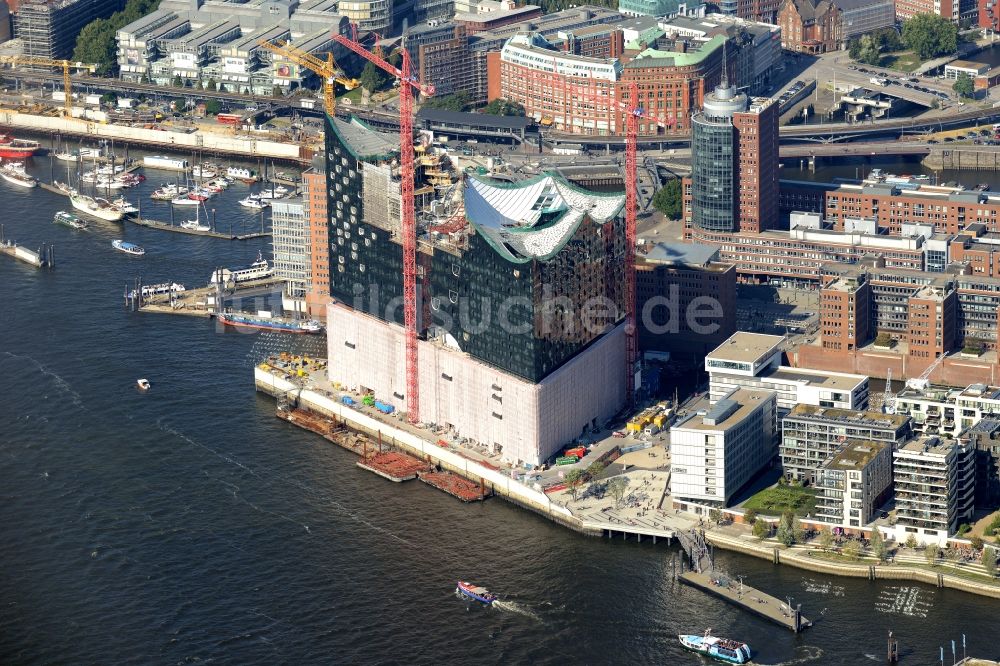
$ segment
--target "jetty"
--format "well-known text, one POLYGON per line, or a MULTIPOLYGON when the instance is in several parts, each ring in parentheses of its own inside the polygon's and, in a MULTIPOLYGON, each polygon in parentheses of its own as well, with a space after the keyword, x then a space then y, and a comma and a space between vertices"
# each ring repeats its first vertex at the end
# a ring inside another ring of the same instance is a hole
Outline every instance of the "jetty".
POLYGON ((263 231, 240 234, 224 233, 213 229, 207 230, 188 229, 183 227, 166 222, 159 221, 146 218, 130 217, 129 221, 139 226, 163 231, 231 240, 250 240, 260 238, 270 237, 272 233, 263 231))
POLYGON ((24 263, 40 268, 54 268, 54 248, 50 245, 44 245, 37 251, 33 251, 10 240, 4 240, 2 230, 0 230, 0 254, 6 255, 24 263))
POLYGON ((488 496, 483 483, 477 484, 452 473, 446 472, 426 472, 419 474, 419 480, 433 487, 443 491, 464 502, 482 501, 488 496))
POLYGON ((356 463, 358 467, 374 473, 391 481, 398 483, 416 478, 420 472, 424 472, 430 468, 428 464, 415 457, 402 453, 389 451, 391 452, 378 453, 363 458, 356 463))
POLYGON ((727 602, 757 616, 797 633, 812 625, 811 621, 802 616, 799 604, 793 608, 787 603, 768 594, 718 573, 702 573, 694 571, 689 571, 677 575, 680 581, 727 602))

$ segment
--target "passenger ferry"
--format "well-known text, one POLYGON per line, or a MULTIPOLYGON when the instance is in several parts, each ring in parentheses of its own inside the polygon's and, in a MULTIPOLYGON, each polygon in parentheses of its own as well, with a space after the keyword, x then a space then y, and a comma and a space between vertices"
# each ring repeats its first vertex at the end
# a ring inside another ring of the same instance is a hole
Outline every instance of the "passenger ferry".
POLYGON ((243 282, 270 278, 273 274, 273 270, 266 259, 264 259, 260 251, 256 260, 249 267, 238 269, 231 269, 223 268, 212 273, 209 282, 211 284, 237 282, 243 282))
POLYGON ((85 230, 88 228, 88 224, 79 217, 71 213, 63 211, 58 211, 54 217, 53 222, 79 230, 85 230))
MULTIPOLYGON (((141 296, 145 298, 156 295, 184 292, 186 289, 185 285, 177 283, 163 283, 152 285, 142 285, 141 290, 141 296)), ((135 290, 132 290, 129 295, 134 298, 136 294, 135 290)))
POLYGON ((726 663, 735 664, 746 664, 750 662, 751 656, 751 648, 745 643, 734 640, 712 636, 709 629, 702 635, 679 635, 678 638, 683 647, 694 652, 707 656, 726 663))
POLYGON ((466 597, 480 602, 489 605, 493 604, 497 599, 495 595, 489 592, 486 588, 463 581, 457 581, 456 593, 466 597))
POLYGON ((135 256, 142 256, 145 254, 145 250, 141 247, 137 245, 120 239, 117 239, 112 241, 113 248, 127 254, 135 256))

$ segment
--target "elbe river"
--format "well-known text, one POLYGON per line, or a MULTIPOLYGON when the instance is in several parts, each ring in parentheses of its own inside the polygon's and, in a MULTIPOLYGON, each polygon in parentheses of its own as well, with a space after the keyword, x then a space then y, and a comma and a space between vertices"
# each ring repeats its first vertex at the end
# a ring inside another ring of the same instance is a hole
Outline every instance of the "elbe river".
MULTIPOLYGON (((269 241, 230 242, 94 221, 86 233, 51 224, 54 212, 69 209, 69 200, 40 189, 24 191, 0 181, 0 216, 5 235, 33 248, 46 241, 55 245, 57 268, 42 271, 0 256, 0 282, 5 304, 0 323, 0 664, 483 664, 699 664, 704 660, 679 649, 676 635, 706 630, 750 642, 761 664, 862 664, 883 662, 888 630, 900 638, 904 664, 939 664, 939 645, 951 664, 951 642, 966 634, 969 654, 996 658, 999 602, 924 585, 831 578, 719 551, 718 567, 778 597, 790 596, 817 625, 796 636, 671 580, 672 546, 583 537, 497 499, 469 506, 420 483, 393 484, 354 467, 355 456, 273 417, 274 401, 254 394, 251 366, 265 354, 289 348, 321 354, 321 339, 221 331, 205 319, 126 312, 121 299, 126 283, 141 275, 146 284, 169 280, 202 287, 215 267, 248 265, 269 241), (490 610, 455 598, 456 579, 474 580, 499 594, 505 602, 490 610), (146 257, 134 259, 110 248, 114 237, 144 245, 146 257), (153 390, 141 395, 134 387, 138 377, 149 377, 153 390)), ((247 188, 238 184, 214 201, 220 227, 256 228, 260 220, 235 204, 247 188)), ((169 175, 149 171, 150 180, 126 196, 141 199, 145 215, 168 220, 167 205, 153 204, 147 195, 169 175)), ((47 179, 49 158, 36 158, 31 171, 47 179)))

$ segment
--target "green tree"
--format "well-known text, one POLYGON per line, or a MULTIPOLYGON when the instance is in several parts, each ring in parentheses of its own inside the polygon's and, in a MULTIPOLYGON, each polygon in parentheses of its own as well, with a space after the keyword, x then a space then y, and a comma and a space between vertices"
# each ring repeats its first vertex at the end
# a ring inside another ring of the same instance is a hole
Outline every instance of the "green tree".
POLYGON ((709 510, 709 520, 716 524, 720 523, 722 519, 722 512, 718 509, 714 508, 709 510))
POLYGON ((216 91, 218 87, 216 80, 214 78, 210 78, 207 83, 206 89, 209 91, 216 91))
POLYGON ((794 522, 794 515, 790 512, 786 512, 781 515, 776 535, 778 541, 787 547, 791 546, 795 543, 794 522))
POLYGON ((964 72, 959 74, 953 86, 953 90, 961 97, 966 98, 970 98, 974 96, 974 83, 972 78, 964 72))
POLYGON ((860 558, 861 550, 861 545, 859 541, 854 540, 850 540, 842 547, 842 554, 852 560, 857 560, 860 558))
POLYGON ((110 20, 98 19, 83 27, 79 34, 73 54, 73 60, 96 64, 97 66, 95 73, 103 76, 113 73, 116 67, 117 50, 115 36, 117 28, 110 20))
POLYGON ((620 476, 611 479, 608 483, 608 490, 614 498, 616 508, 620 506, 621 502, 624 497, 628 482, 624 477, 620 476))
POLYGON ((900 35, 894 27, 887 27, 873 33, 881 50, 885 52, 891 52, 901 50, 904 46, 900 35))
POLYGON ((672 179, 662 188, 657 191, 654 196, 652 202, 654 207, 661 212, 668 218, 673 220, 680 219, 683 207, 681 184, 680 179, 672 179))
POLYGON ((884 538, 879 530, 877 528, 873 530, 870 542, 870 547, 873 554, 877 557, 880 562, 886 561, 888 554, 888 548, 884 538))
POLYGON ((915 535, 909 534, 905 542, 905 546, 910 549, 916 549, 917 545, 917 541, 915 535))
POLYGON ((956 25, 949 20, 929 12, 915 15, 903 23, 902 42, 917 55, 920 59, 925 60, 944 55, 950 55, 956 51, 958 43, 958 30, 956 25))
POLYGON ((925 558, 928 564, 932 565, 932 566, 936 565, 938 558, 938 549, 937 545, 930 544, 925 547, 925 558))
POLYGON ((184 83, 180 76, 181 75, 176 75, 173 79, 172 84, 175 87, 183 87, 184 83))
POLYGON ((818 539, 820 546, 825 550, 829 550, 834 541, 834 536, 830 528, 825 527, 820 531, 818 539))
POLYGON ((997 560, 996 551, 990 547, 984 547, 981 557, 981 562, 987 575, 992 578, 995 577, 997 570, 997 560))
POLYGON ((979 551, 984 547, 984 543, 982 538, 978 536, 973 536, 970 540, 970 544, 973 549, 979 551))
POLYGON ((366 89, 369 93, 373 93, 379 90, 385 85, 387 78, 381 69, 370 61, 366 63, 360 77, 360 83, 362 87, 366 89))
POLYGON ((525 109, 520 103, 503 99, 496 99, 489 103, 482 109, 482 113, 500 116, 516 116, 523 117, 525 114, 525 109))
POLYGON ((583 472, 579 469, 573 469, 568 472, 564 478, 564 482, 569 490, 574 502, 577 498, 579 489, 583 482, 583 472))
POLYGON ((857 61, 859 60, 861 51, 861 44, 859 39, 853 38, 848 41, 848 54, 851 59, 857 61))
POLYGON ((767 537, 770 531, 770 528, 767 522, 763 519, 758 517, 753 523, 752 530, 752 535, 762 541, 767 537))
POLYGON ((422 107, 427 108, 457 111, 461 111, 470 103, 470 96, 468 92, 464 91, 438 97, 432 97, 428 98, 422 102, 422 107))
POLYGON ((858 61, 872 65, 877 65, 881 57, 879 44, 877 38, 870 34, 863 34, 860 39, 860 47, 858 57, 858 61))
POLYGON ((283 90, 281 86, 274 85, 272 92, 272 96, 275 97, 282 97, 283 95, 283 90))
POLYGON ((586 475, 592 480, 596 479, 602 474, 605 469, 605 465, 600 462, 594 462, 587 467, 586 471, 586 475))
POLYGON ((221 102, 217 99, 207 99, 205 103, 206 114, 215 116, 219 114, 221 110, 221 102))
POLYGON ((753 525, 757 519, 758 513, 755 509, 747 508, 744 512, 743 520, 745 524, 749 525, 753 525))

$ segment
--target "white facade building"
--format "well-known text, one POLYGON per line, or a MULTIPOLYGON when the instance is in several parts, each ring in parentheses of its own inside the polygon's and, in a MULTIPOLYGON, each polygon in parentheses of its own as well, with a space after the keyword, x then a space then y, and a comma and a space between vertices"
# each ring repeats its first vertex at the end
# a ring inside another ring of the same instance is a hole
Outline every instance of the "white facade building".
POLYGON ((892 486, 892 450, 885 442, 852 441, 846 443, 841 450, 818 470, 814 488, 818 489, 816 520, 835 526, 850 528, 859 528, 869 523, 877 517, 876 512, 883 503, 889 499, 892 486))
POLYGON ((309 277, 309 251, 310 245, 303 201, 299 199, 274 200, 271 206, 272 218, 272 234, 274 257, 274 275, 286 282, 286 293, 291 296, 300 298, 305 296, 306 283, 309 277))
POLYGON ((948 442, 936 437, 926 437, 906 443, 893 453, 893 471, 897 520, 894 526, 894 538, 902 543, 912 534, 919 543, 946 545, 948 537, 954 535, 962 523, 972 521, 974 507, 975 473, 974 450, 966 444, 953 441, 948 442))
POLYGON ((690 501, 694 503, 726 506, 735 493, 773 460, 776 452, 774 436, 776 412, 776 401, 774 392, 738 389, 725 396, 706 412, 692 415, 672 427, 670 450, 672 463, 670 488, 675 504, 690 501))

